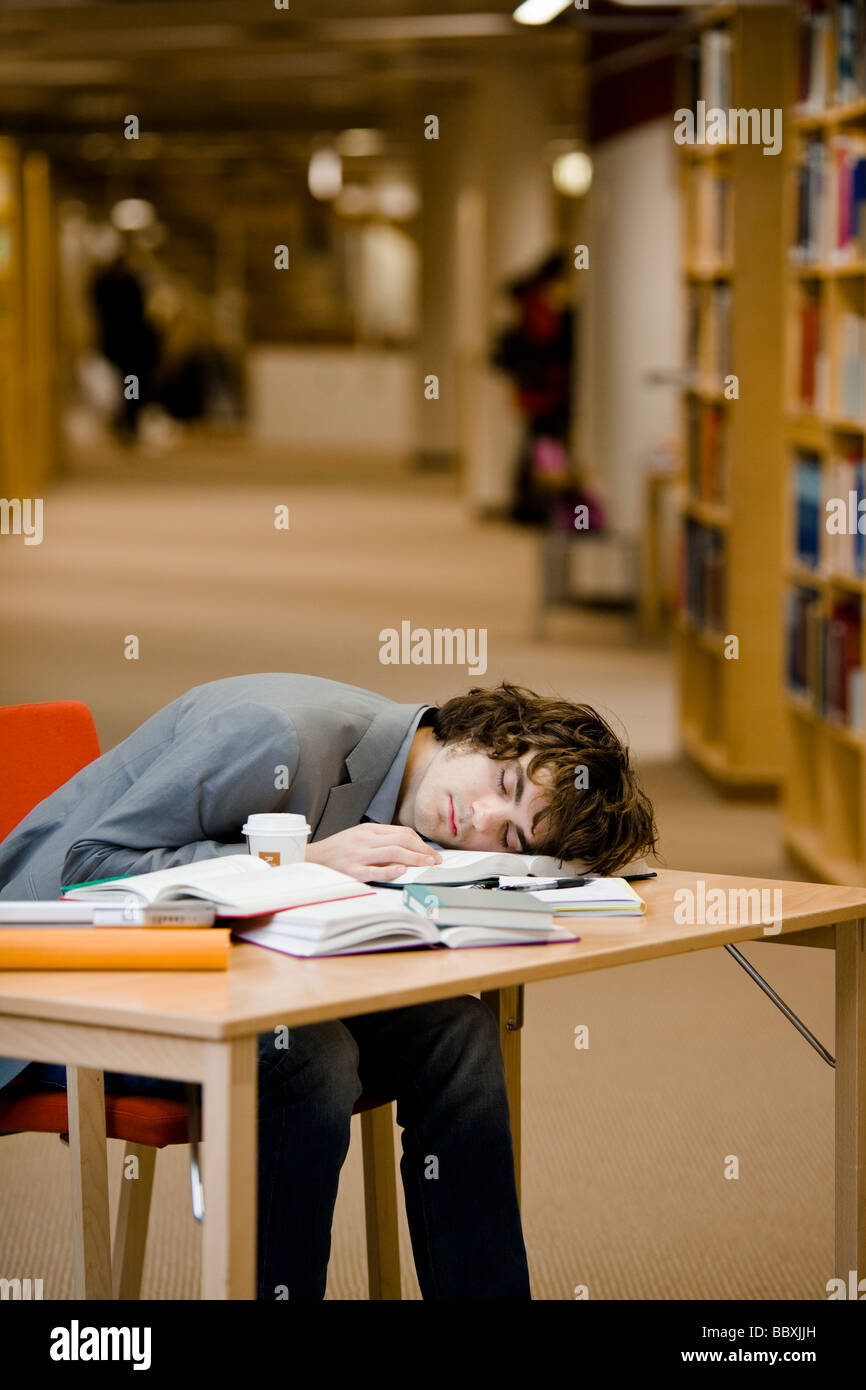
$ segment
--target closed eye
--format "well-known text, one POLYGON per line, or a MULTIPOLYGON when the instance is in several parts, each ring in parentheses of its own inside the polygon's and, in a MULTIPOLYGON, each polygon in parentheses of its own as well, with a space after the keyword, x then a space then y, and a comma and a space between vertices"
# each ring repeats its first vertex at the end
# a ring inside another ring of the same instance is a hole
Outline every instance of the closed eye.
MULTIPOLYGON (((501 842, 502 847, 505 851, 509 851, 508 836, 510 825, 507 821, 503 831, 501 842)), ((505 788, 505 770, 504 767, 500 769, 498 776, 498 783, 499 789, 502 795, 506 795, 505 788)))
MULTIPOLYGON (((525 780, 522 766, 517 762, 516 767, 516 775, 513 790, 511 794, 516 805, 520 804, 525 786, 525 780)), ((530 852, 524 832, 519 825, 515 827, 519 843, 520 852, 526 854, 530 852)), ((501 767, 498 774, 498 786, 502 795, 506 795, 505 782, 505 768, 501 767)), ((510 851, 508 843, 508 833, 511 826, 511 822, 506 822, 501 842, 503 850, 510 851)))

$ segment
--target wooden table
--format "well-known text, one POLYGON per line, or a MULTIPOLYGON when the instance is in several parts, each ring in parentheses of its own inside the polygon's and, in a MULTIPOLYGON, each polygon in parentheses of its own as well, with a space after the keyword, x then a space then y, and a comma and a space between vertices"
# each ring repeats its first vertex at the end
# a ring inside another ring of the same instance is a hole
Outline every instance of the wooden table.
MULTIPOLYGON (((707 889, 782 889, 782 932, 770 935, 762 925, 676 925, 674 915, 677 889, 696 889, 698 874, 663 870, 657 880, 639 885, 648 911, 632 933, 611 932, 566 944, 420 952, 398 952, 316 960, 291 959, 248 944, 235 945, 227 973, 0 972, 0 1055, 69 1065, 85 1069, 118 1071, 201 1082, 207 1135, 206 1212, 203 1231, 202 1298, 252 1299, 255 1291, 257 1034, 282 1024, 291 1027, 480 991, 499 1016, 519 1176, 520 1128, 520 1045, 519 988, 521 984, 750 940, 836 948, 836 1274, 846 1279, 848 1270, 866 1270, 866 889, 710 875, 700 876, 707 889)), ((84 1104, 78 1084, 70 1086, 70 1106, 84 1104)))

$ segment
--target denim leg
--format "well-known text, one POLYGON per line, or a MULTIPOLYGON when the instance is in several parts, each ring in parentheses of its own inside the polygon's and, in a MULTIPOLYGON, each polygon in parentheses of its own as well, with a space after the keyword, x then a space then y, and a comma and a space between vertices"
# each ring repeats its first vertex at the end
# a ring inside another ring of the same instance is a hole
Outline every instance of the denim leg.
POLYGON ((517 1197, 505 1075, 496 1022, 487 1006, 471 995, 344 1020, 360 1048, 359 1076, 367 1095, 397 1098, 397 1122, 403 1127, 401 1169, 416 1270, 424 1299, 524 1301, 531 1298, 528 1270, 517 1197))
POLYGON ((259 1036, 258 1300, 270 1301, 287 1297, 292 1301, 318 1301, 324 1298, 331 1241, 331 1227, 340 1171, 349 1148, 351 1113, 362 1089, 358 1074, 358 1047, 342 1022, 334 1021, 290 1029, 286 1038, 270 1033, 259 1036))

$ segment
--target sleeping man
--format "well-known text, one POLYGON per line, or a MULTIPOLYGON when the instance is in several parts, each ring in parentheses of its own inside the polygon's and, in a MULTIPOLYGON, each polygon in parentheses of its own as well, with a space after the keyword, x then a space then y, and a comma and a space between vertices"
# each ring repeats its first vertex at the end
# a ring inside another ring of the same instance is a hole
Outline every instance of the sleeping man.
MULTIPOLYGON (((303 812, 313 829, 306 858, 365 880, 391 880, 408 868, 437 861, 437 847, 550 854, 607 875, 655 848, 654 816, 620 739, 594 709, 504 683, 494 689, 473 689, 440 705, 400 704, 360 688, 310 676, 274 673, 229 678, 192 688, 39 804, 0 844, 0 899, 56 898, 63 886, 247 851, 240 828, 250 812, 303 812)), ((494 1016, 476 997, 468 996, 290 1029, 288 1047, 276 1047, 273 1032, 259 1038, 258 1299, 320 1300, 324 1297, 339 1173, 348 1150, 352 1108, 361 1094, 396 1100, 403 1147, 401 1172, 417 1274, 424 1299, 528 1300, 531 1292, 517 1200, 503 1064, 494 1016), (438 1157, 438 1180, 425 1179, 425 1155, 438 1157)), ((34 1084, 65 1086, 65 1068, 0 1059, 0 1087, 17 1075, 34 1084)), ((181 1083, 106 1073, 106 1088, 183 1097, 181 1083)))

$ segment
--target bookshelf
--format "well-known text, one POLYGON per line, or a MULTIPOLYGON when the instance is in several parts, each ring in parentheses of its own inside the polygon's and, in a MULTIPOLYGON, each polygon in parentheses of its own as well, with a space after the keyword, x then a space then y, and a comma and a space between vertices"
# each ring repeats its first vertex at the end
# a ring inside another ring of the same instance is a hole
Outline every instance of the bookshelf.
POLYGON ((863 0, 833 1, 801 8, 798 19, 798 84, 787 207, 788 266, 786 300, 784 603, 785 622, 784 689, 786 752, 784 819, 786 844, 810 873, 835 883, 866 883, 866 739, 864 735, 864 546, 866 482, 866 5, 863 0))
POLYGON ((0 137, 0 497, 9 498, 37 497, 53 471, 56 454, 56 369, 53 297, 54 239, 49 165, 40 153, 21 154, 17 143, 0 137))
MULTIPOLYGON (((782 525, 778 500, 783 466, 782 365, 785 278, 782 235, 785 182, 782 155, 766 156, 761 144, 739 143, 728 134, 728 144, 693 143, 680 146, 685 304, 685 383, 682 395, 683 470, 681 480, 682 589, 677 623, 682 746, 724 792, 775 790, 782 776, 781 696, 779 690, 782 525), (724 383, 733 373, 739 386, 724 383)), ((697 112, 699 100, 708 108, 787 108, 790 100, 792 15, 788 8, 718 8, 707 13, 682 58, 678 107, 697 112)))

